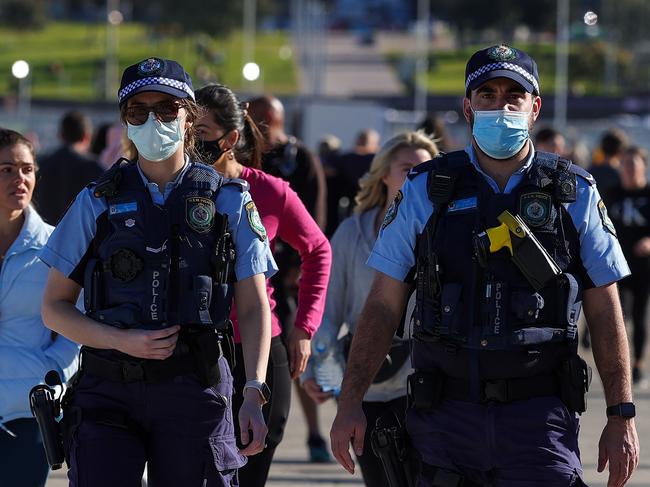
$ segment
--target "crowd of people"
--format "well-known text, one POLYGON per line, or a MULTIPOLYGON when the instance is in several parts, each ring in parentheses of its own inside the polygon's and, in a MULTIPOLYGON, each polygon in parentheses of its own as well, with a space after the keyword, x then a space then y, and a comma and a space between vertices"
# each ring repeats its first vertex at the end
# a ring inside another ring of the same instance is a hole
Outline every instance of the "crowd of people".
POLYGON ((175 61, 150 58, 124 69, 118 97, 119 120, 93 130, 89 118, 77 110, 64 114, 60 126, 61 147, 37 160, 32 142, 15 131, 0 128, 0 469, 9 486, 43 487, 49 471, 38 426, 30 410, 29 391, 54 369, 68 385, 61 426, 70 486, 139 486, 146 466, 149 485, 263 486, 284 435, 294 387, 308 427, 307 450, 311 462, 332 462, 317 406, 330 399, 339 403, 331 435, 333 457, 352 473, 355 467, 347 449, 352 445, 366 486, 389 486, 388 476, 371 447, 374 426, 388 413, 407 426, 418 460, 419 486, 478 485, 584 485, 577 443, 580 398, 562 374, 580 367, 577 344, 591 345, 603 380, 610 420, 603 434, 599 470, 609 461, 611 485, 624 485, 639 461, 630 384, 643 386, 650 262, 650 189, 647 178, 648 154, 615 128, 605 133, 587 170, 570 162, 572 155, 563 134, 548 126, 533 130, 542 105, 536 65, 526 53, 504 45, 476 52, 467 63, 464 110, 472 139, 467 148, 455 147, 438 117, 427 117, 419 127, 381 139, 375 130, 361 128, 348 152, 334 135, 324 135, 316 153, 286 131, 283 103, 272 95, 242 100, 229 87, 215 83, 195 90, 185 69, 175 61), (510 224, 525 228, 526 257, 516 256, 521 246, 490 240, 510 224), (628 364, 625 331, 616 284, 617 280, 630 311, 633 341, 632 364, 628 364), (346 375, 337 388, 321 381, 325 356, 337 360, 346 375), (590 330, 576 330, 582 303, 590 330), (531 264, 536 248, 552 265, 531 264))

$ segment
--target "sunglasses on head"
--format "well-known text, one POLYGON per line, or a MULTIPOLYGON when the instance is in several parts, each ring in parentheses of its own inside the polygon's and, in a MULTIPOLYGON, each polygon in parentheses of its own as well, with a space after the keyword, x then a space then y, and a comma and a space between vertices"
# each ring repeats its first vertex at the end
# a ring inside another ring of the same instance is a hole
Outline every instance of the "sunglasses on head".
POLYGON ((128 123, 132 125, 141 125, 145 123, 149 117, 149 113, 154 113, 154 115, 159 121, 168 123, 173 121, 178 117, 178 113, 183 104, 179 101, 175 100, 165 100, 150 106, 144 105, 137 105, 131 106, 126 109, 126 114, 125 118, 128 123))

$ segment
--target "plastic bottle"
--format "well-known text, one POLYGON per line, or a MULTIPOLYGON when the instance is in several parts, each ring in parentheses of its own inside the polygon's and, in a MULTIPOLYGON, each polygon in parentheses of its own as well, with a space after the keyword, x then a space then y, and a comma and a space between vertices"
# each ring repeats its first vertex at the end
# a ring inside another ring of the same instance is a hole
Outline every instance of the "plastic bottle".
POLYGON ((313 341, 312 354, 314 377, 317 384, 321 387, 324 392, 333 392, 335 397, 339 395, 343 376, 343 362, 337 351, 337 347, 329 347, 327 341, 317 338, 313 341))

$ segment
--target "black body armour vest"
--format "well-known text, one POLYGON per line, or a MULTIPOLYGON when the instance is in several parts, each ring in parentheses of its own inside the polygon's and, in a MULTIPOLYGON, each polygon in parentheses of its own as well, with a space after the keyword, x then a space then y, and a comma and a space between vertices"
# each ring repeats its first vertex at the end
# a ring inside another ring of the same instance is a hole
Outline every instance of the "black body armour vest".
POLYGON ((214 202, 224 179, 209 166, 193 163, 162 206, 154 204, 134 162, 120 161, 100 179, 94 188, 94 196, 105 198, 108 208, 97 222, 97 233, 93 242, 92 255, 85 269, 84 288, 87 314, 98 321, 118 327, 156 329, 178 324, 185 327, 208 326, 225 330, 230 309, 231 298, 230 269, 235 258, 234 249, 227 225, 227 216, 217 213, 214 202))
POLYGON ((428 171, 428 192, 435 211, 417 240, 416 309, 414 315, 413 367, 422 370, 442 370, 446 375, 461 379, 485 380, 532 376, 554 370, 562 360, 577 352, 577 321, 580 313, 583 282, 586 275, 580 257, 579 238, 565 205, 576 200, 576 173, 590 179, 588 173, 553 154, 538 152, 518 187, 511 194, 496 194, 472 164, 464 150, 443 155, 415 169, 415 173, 428 171), (473 244, 474 235, 499 224, 497 216, 505 210, 520 215, 563 272, 537 293, 513 262, 506 248, 490 254, 484 267, 476 259, 473 244))

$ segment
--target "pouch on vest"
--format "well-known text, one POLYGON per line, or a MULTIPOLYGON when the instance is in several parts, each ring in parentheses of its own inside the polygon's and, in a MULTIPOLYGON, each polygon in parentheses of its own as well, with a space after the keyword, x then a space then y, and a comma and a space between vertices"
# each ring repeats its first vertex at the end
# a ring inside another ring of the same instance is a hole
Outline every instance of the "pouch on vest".
POLYGON ((462 290, 463 286, 459 283, 446 283, 442 285, 442 291, 440 301, 441 310, 440 331, 440 335, 456 335, 462 333, 463 321, 461 302, 462 290))
POLYGON ((409 376, 407 382, 409 399, 411 406, 417 410, 431 410, 439 404, 443 397, 444 379, 444 374, 437 369, 432 371, 417 371, 409 376))
POLYGON ((560 386, 560 397, 569 411, 580 413, 586 411, 587 404, 586 395, 589 389, 592 377, 592 371, 590 366, 578 355, 574 355, 565 360, 561 365, 558 371, 558 375, 560 386))
POLYGON ((133 324, 140 321, 140 309, 134 304, 125 303, 121 305, 109 308, 100 309, 89 312, 88 316, 102 323, 120 328, 130 328, 133 324))
POLYGON ((201 383, 206 387, 214 386, 220 382, 221 376, 218 361, 222 354, 218 332, 213 327, 198 328, 181 328, 181 335, 183 339, 188 345, 195 364, 196 373, 201 383))
POLYGON ((204 275, 194 276, 193 283, 193 292, 195 309, 191 310, 190 314, 197 317, 199 323, 203 325, 212 325, 212 320, 210 314, 210 307, 212 299, 212 277, 204 275))

